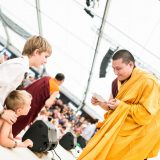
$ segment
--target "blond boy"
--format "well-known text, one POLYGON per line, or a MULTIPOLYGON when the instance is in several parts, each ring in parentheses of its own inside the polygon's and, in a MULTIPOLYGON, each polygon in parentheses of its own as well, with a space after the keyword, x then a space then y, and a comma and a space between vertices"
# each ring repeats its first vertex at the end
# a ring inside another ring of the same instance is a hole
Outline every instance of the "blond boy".
MULTIPOLYGON (((32 98, 31 94, 23 90, 14 90, 8 95, 5 101, 5 105, 6 109, 13 110, 17 116, 18 117, 22 115, 27 115, 31 107, 31 102, 32 98)), ((5 147, 11 148, 20 147, 31 147, 33 146, 33 142, 29 139, 28 139, 23 142, 18 142, 15 140, 14 139, 12 133, 12 125, 5 120, 1 119, 0 120, 1 127, 0 130, 0 145, 4 146, 5 147)))
POLYGON ((20 85, 23 80, 24 76, 25 73, 29 71, 29 67, 33 66, 35 67, 39 67, 47 62, 47 58, 51 55, 52 51, 51 45, 49 44, 47 40, 40 36, 33 36, 27 40, 25 44, 22 52, 22 56, 17 58, 11 59, 6 61, 1 64, 0 65, 0 112, 0 117, 5 120, 12 124, 17 120, 17 115, 11 110, 4 110, 3 106, 5 98, 10 92, 14 90, 20 85))

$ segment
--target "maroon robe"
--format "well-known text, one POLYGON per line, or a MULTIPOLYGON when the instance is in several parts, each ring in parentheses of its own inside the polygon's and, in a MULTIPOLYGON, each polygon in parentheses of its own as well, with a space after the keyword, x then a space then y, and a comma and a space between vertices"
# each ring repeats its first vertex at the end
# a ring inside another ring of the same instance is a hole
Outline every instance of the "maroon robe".
MULTIPOLYGON (((112 83, 112 93, 114 99, 117 95, 118 93, 118 79, 116 78, 112 83)), ((131 74, 128 78, 122 81, 120 81, 122 85, 124 83, 131 78, 131 74)))
POLYGON ((12 131, 14 137, 20 133, 26 126, 31 124, 31 122, 33 122, 38 115, 38 114, 41 110, 45 104, 45 101, 50 97, 49 80, 51 77, 46 76, 36 81, 32 84, 25 88, 24 89, 32 95, 32 99, 31 108, 28 114, 27 115, 18 117, 17 122, 13 124, 12 131))
POLYGON ((118 87, 117 80, 118 82, 117 77, 112 83, 112 94, 114 99, 117 95, 118 93, 118 87))

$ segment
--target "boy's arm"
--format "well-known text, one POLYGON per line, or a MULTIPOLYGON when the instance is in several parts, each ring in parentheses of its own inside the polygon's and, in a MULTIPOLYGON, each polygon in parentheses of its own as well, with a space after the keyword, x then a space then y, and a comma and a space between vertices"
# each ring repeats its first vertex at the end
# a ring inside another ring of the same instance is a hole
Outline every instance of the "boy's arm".
POLYGON ((5 146, 3 147, 13 148, 15 145, 15 141, 9 138, 11 130, 12 125, 6 121, 4 121, 1 128, 0 133, 0 145, 5 146))
POLYGON ((11 125, 6 121, 4 121, 1 128, 0 133, 0 145, 4 147, 12 148, 19 147, 29 147, 27 146, 31 147, 33 146, 33 142, 29 139, 28 139, 23 142, 18 142, 13 139, 12 139, 11 135, 12 135, 11 131, 12 125, 11 125))
POLYGON ((14 138, 12 132, 12 130, 9 134, 9 138, 12 140, 14 140, 14 138))

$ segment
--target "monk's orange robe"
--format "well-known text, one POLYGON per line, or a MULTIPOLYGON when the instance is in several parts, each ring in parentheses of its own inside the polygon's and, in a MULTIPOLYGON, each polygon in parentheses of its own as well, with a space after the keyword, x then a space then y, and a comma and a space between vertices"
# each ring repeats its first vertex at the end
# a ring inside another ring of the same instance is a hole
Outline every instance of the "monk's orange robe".
POLYGON ((78 159, 79 160, 143 160, 146 158, 153 157, 157 155, 160 148, 160 84, 154 76, 147 73, 135 67, 132 74, 130 79, 120 87, 116 98, 120 100, 121 102, 116 109, 117 110, 111 111, 111 110, 105 114, 105 118, 103 122, 99 124, 100 129, 93 137, 88 143, 78 159))

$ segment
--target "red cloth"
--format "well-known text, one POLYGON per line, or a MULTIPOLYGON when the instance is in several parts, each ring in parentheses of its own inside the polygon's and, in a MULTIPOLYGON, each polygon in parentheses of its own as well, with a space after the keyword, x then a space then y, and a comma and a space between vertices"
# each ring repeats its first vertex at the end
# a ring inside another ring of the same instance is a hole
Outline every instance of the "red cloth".
POLYGON ((116 78, 112 83, 112 94, 114 99, 117 95, 118 93, 118 81, 117 83, 118 79, 116 78))
POLYGON ((50 97, 49 84, 49 80, 51 77, 46 76, 36 81, 32 84, 25 88, 24 89, 32 95, 32 99, 31 108, 28 114, 27 115, 18 117, 17 122, 13 124, 12 128, 12 132, 14 137, 20 133, 25 127, 35 120, 35 119, 38 115, 39 111, 40 112, 44 105, 46 100, 50 97))

